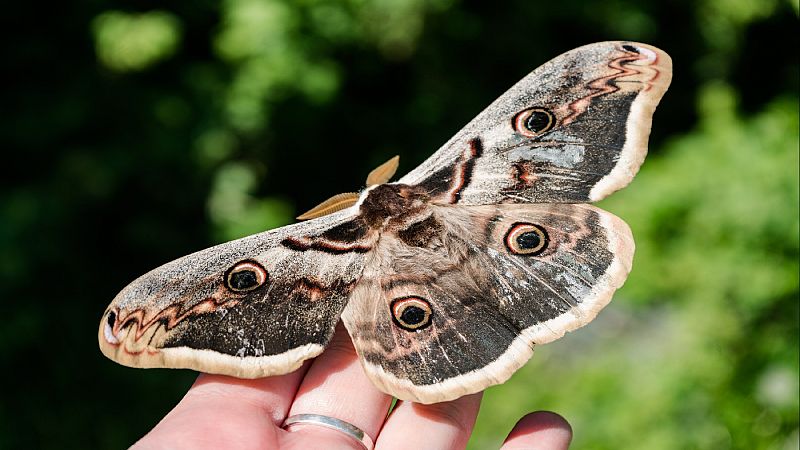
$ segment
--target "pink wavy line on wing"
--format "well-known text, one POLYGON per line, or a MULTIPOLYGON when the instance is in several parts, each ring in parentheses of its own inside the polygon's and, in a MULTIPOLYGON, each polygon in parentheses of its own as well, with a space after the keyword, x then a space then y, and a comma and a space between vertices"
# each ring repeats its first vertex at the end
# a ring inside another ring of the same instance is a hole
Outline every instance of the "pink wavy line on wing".
MULTIPOLYGON (((138 340, 146 333, 149 328, 163 319, 168 319, 164 327, 168 330, 173 328, 179 323, 190 316, 210 313, 222 307, 230 308, 237 305, 242 300, 237 298, 223 299, 217 299, 210 297, 199 302, 184 312, 180 313, 180 305, 171 305, 163 309, 145 321, 145 311, 143 307, 134 310, 119 319, 112 330, 115 335, 119 332, 121 328, 131 322, 137 324, 137 330, 134 336, 134 340, 138 340)), ((309 292, 311 302, 323 298, 326 291, 330 290, 334 286, 325 286, 318 280, 308 277, 302 277, 294 284, 293 291, 299 289, 309 292)))
POLYGON ((562 120, 562 124, 566 125, 574 121, 577 116, 585 112, 588 108, 593 98, 617 92, 620 88, 610 83, 612 81, 618 78, 641 73, 640 71, 625 67, 622 63, 627 63, 642 59, 646 59, 641 55, 637 54, 635 56, 627 51, 624 55, 614 59, 608 63, 607 67, 615 71, 614 73, 594 80, 588 84, 589 88, 597 90, 595 92, 587 96, 581 98, 569 104, 567 109, 572 112, 562 120))
MULTIPOLYGON (((648 91, 656 84, 654 83, 661 75, 661 71, 655 68, 651 69, 654 73, 649 80, 644 83, 645 85, 643 91, 648 91)), ((659 61, 659 55, 657 52, 655 58, 650 65, 652 67, 657 65, 659 61)))
POLYGON ((230 307, 234 306, 238 303, 238 299, 230 299, 219 302, 213 298, 207 298, 194 305, 186 311, 180 314, 180 305, 172 305, 163 309, 146 321, 144 315, 144 309, 140 308, 130 312, 124 318, 120 318, 115 325, 114 330, 115 336, 122 327, 133 321, 137 326, 137 330, 133 340, 139 340, 144 333, 154 324, 164 319, 167 319, 165 326, 167 330, 171 329, 186 318, 192 315, 202 314, 211 312, 222 306, 230 307))
POLYGON ((452 204, 457 203, 461 192, 467 182, 469 181, 468 166, 470 160, 477 156, 477 151, 474 144, 472 142, 463 150, 458 162, 457 170, 454 172, 455 176, 450 190, 448 194, 450 198, 449 202, 452 204))

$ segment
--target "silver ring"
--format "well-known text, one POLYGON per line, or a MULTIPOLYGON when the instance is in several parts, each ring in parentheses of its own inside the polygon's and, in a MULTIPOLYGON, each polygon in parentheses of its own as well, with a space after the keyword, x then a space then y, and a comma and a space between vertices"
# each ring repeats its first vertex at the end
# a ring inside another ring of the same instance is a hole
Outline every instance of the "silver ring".
POLYGON ((374 446, 374 442, 364 431, 349 423, 333 417, 315 414, 299 414, 288 417, 281 428, 287 429, 292 426, 305 425, 313 425, 320 426, 339 431, 354 439, 360 443, 365 450, 373 450, 374 446))

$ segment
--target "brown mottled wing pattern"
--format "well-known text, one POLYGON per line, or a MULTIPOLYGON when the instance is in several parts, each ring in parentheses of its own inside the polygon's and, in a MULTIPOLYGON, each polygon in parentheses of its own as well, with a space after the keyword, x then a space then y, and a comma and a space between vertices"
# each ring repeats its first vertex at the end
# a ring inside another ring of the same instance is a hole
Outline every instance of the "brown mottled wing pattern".
POLYGON ((631 42, 606 42, 584 46, 561 55, 535 70, 494 102, 425 162, 401 179, 400 183, 423 186, 438 203, 473 205, 505 202, 524 203, 556 202, 573 203, 596 201, 629 184, 645 157, 653 112, 671 80, 671 61, 668 55, 655 47, 631 42))
POLYGON ((185 368, 249 378, 286 373, 298 368, 304 360, 320 353, 331 337, 347 299, 362 271, 365 255, 373 245, 371 232, 351 209, 315 220, 259 234, 213 247, 166 264, 137 279, 118 294, 105 313, 99 332, 101 350, 110 358, 127 366, 185 368))
POLYGON ((505 205, 467 207, 435 206, 425 224, 427 239, 414 247, 393 235, 381 237, 342 316, 369 376, 380 388, 402 399, 426 403, 450 400, 504 381, 530 358, 533 345, 548 342, 592 320, 628 275, 634 244, 628 226, 615 216, 589 205, 569 204, 505 205), (532 253, 518 246, 536 244, 532 253), (422 319, 418 329, 408 324, 422 319))

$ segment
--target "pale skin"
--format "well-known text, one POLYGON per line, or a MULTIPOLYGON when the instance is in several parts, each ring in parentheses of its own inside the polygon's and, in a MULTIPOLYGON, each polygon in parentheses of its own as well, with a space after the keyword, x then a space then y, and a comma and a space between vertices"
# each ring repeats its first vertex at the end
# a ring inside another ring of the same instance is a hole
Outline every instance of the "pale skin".
MULTIPOLYGON (((280 427, 287 417, 297 414, 320 414, 338 418, 359 427, 375 440, 375 450, 385 450, 418 448, 452 450, 465 448, 475 422, 482 397, 481 392, 452 401, 429 405, 399 402, 387 417, 392 398, 376 389, 366 376, 360 365, 347 333, 340 327, 324 353, 298 370, 287 375, 250 380, 217 375, 201 375, 176 407, 149 433, 133 446, 135 450, 156 449, 307 449, 313 448, 362 450, 359 443, 341 432, 317 426, 296 426, 287 431, 280 427)), ((572 435, 571 427, 562 417, 554 413, 540 411, 523 416, 512 429, 501 448, 505 450, 562 450, 568 448, 572 435)))

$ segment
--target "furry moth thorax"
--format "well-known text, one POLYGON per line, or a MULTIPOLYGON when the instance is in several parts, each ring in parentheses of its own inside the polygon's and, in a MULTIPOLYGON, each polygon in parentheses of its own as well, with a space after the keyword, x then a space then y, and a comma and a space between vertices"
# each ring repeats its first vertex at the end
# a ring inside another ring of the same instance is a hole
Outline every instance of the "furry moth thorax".
POLYGON ((631 267, 634 245, 630 230, 621 219, 590 204, 629 184, 645 157, 652 115, 671 79, 670 56, 651 46, 629 42, 603 42, 571 50, 536 69, 487 108, 426 161, 393 184, 388 182, 398 165, 395 157, 370 173, 365 191, 335 196, 300 217, 311 220, 250 236, 189 255, 144 274, 121 291, 106 310, 99 328, 100 348, 107 357, 128 366, 185 368, 249 378, 288 373, 325 349, 340 319, 347 328, 366 373, 381 390, 404 400, 429 403, 453 399, 505 381, 530 358, 534 345, 549 342, 591 321, 624 281, 631 267))

